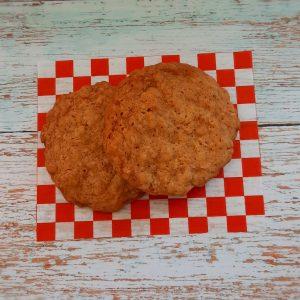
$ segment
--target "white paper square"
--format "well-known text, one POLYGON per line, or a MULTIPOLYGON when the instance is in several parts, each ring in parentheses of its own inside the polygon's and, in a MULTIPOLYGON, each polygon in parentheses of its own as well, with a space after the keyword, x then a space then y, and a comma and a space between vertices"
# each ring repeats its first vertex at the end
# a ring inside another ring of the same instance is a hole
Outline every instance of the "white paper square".
POLYGON ((216 68, 220 70, 221 69, 234 69, 234 66, 233 53, 216 53, 216 68))
POLYGON ((114 220, 127 219, 131 219, 131 207, 130 203, 127 203, 125 206, 118 211, 113 213, 112 215, 112 219, 114 220))
POLYGON ((198 67, 198 63, 197 54, 193 53, 184 53, 180 54, 180 62, 182 63, 186 63, 193 66, 198 67))
POLYGON ((131 226, 132 236, 137 236, 150 235, 150 220, 148 219, 146 220, 132 220, 131 222, 131 226))
POLYGON ((188 216, 191 217, 207 216, 207 210, 206 199, 204 198, 190 198, 187 200, 188 204, 188 216))
POLYGON ((246 216, 247 222, 247 232, 253 233, 254 232, 264 232, 266 228, 266 219, 264 215, 256 216, 252 216, 248 215, 246 216))
POLYGON ((253 85, 253 74, 252 69, 235 69, 235 78, 236 86, 246 86, 253 85))
POLYGON ((159 63, 163 62, 162 61, 162 60, 161 56, 152 56, 148 57, 144 57, 144 65, 146 66, 153 65, 159 63))
POLYGON ((49 185, 54 184, 50 176, 45 167, 38 167, 37 170, 37 181, 38 185, 49 185))
POLYGON ((75 205, 75 221, 93 221, 93 212, 90 208, 86 207, 79 207, 75 205))
POLYGON ((108 82, 109 80, 109 76, 92 76, 91 79, 91 83, 92 85, 97 83, 100 82, 104 81, 108 82))
POLYGON ((230 96, 231 103, 235 104, 237 103, 236 92, 236 88, 234 87, 224 87, 224 89, 226 89, 230 96))
POLYGON ((121 74, 125 74, 127 73, 126 68, 126 59, 124 58, 113 58, 109 59, 109 74, 112 75, 121 74))
POLYGON ((56 94, 58 95, 67 94, 71 92, 73 92, 73 77, 66 77, 64 78, 57 78, 56 81, 56 94))
POLYGON ((187 218, 173 218, 169 220, 170 231, 170 235, 185 235, 189 233, 188 220, 187 218))
POLYGON ((38 64, 38 77, 41 78, 55 78, 56 76, 55 62, 51 61, 40 61, 38 64))
POLYGON ((154 199, 150 200, 150 217, 153 218, 169 218, 169 209, 168 200, 164 199, 165 200, 159 200, 154 199))
POLYGON ((40 223, 55 222, 56 211, 55 208, 55 204, 37 204, 37 222, 40 223))
POLYGON ((210 234, 214 234, 223 233, 227 232, 227 221, 226 217, 209 217, 207 218, 208 222, 208 231, 210 234))
POLYGON ((91 60, 74 60, 74 77, 81 76, 91 76, 91 60))
POLYGON ((74 239, 74 222, 60 222, 55 224, 56 229, 55 230, 55 239, 57 240, 74 239))
POLYGON ((214 70, 208 70, 210 71, 205 71, 205 73, 206 73, 212 77, 216 80, 217 80, 217 78, 216 71, 214 70))
POLYGON ((242 167, 241 159, 232 159, 224 168, 224 177, 241 177, 243 176, 242 167))
POLYGON ((38 131, 38 148, 40 149, 45 148, 45 146, 41 141, 41 131, 38 131))
POLYGON ((238 114, 240 121, 255 121, 256 119, 256 109, 255 104, 238 104, 238 114))
POLYGON ((226 208, 227 214, 228 216, 241 215, 245 215, 245 198, 243 197, 226 197, 226 208))
POLYGON ((259 143, 258 140, 242 140, 240 141, 241 149, 241 156, 244 158, 256 157, 260 157, 259 147, 259 143))
POLYGON ((59 189, 57 187, 55 188, 56 196, 56 203, 67 203, 67 202, 59 189))
POLYGON ((137 200, 149 200, 149 194, 145 193, 145 194, 138 198, 137 200))
POLYGON ((112 235, 112 221, 108 220, 104 221, 94 221, 93 224, 93 236, 94 238, 105 237, 111 237, 112 235))
POLYGON ((225 196, 224 187, 224 179, 222 178, 214 178, 209 180, 205 187, 206 189, 206 196, 209 197, 223 197, 225 196))
POLYGON ((248 196, 249 195, 261 195, 262 193, 262 186, 261 177, 245 177, 243 178, 244 188, 244 195, 248 196))
POLYGON ((46 113, 53 107, 54 103, 55 105, 56 97, 51 95, 49 96, 38 96, 38 113, 46 113))

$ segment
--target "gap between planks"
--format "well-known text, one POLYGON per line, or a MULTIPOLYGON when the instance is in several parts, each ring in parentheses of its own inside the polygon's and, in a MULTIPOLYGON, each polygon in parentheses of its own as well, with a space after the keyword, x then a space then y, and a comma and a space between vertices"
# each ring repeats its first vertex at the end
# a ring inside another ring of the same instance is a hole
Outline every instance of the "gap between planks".
MULTIPOLYGON (((259 124, 258 126, 259 128, 272 127, 283 127, 296 126, 300 126, 300 123, 275 123, 273 124, 259 124)), ((0 134, 19 133, 37 133, 37 131, 23 130, 21 131, 0 131, 0 134)))

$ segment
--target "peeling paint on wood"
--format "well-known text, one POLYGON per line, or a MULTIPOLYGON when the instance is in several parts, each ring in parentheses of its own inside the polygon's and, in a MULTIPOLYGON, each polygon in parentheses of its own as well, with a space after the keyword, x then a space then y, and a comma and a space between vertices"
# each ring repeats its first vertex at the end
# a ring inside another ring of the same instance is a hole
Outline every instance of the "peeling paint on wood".
POLYGON ((0 240, 0 298, 40 297, 49 298, 105 298, 114 299, 223 298, 300 299, 299 239, 300 161, 300 140, 299 63, 297 59, 300 53, 299 6, 297 1, 201 1, 129 1, 1 1, 0 6, 0 240), (153 55, 165 52, 180 52, 184 50, 213 51, 230 51, 239 49, 254 49, 254 67, 260 131, 266 215, 264 224, 258 224, 257 230, 251 233, 220 236, 206 235, 120 239, 101 239, 44 243, 35 243, 35 214, 36 88, 35 84, 37 60, 60 57, 82 58, 94 56, 121 56, 133 54, 153 55))
POLYGON ((34 243, 35 193, 35 167, 34 169, 36 135, 28 133, 9 133, 1 135, 0 155, 4 149, 11 156, 0 156, 1 172, 0 206, 2 211, 8 211, 1 217, 0 232, 1 282, 0 286, 2 294, 20 297, 25 289, 28 295, 38 295, 42 292, 57 298, 76 295, 84 297, 94 297, 112 294, 116 296, 133 298, 141 294, 149 298, 155 298, 159 295, 164 298, 177 296, 181 298, 202 296, 208 298, 216 296, 238 298, 242 297, 271 298, 295 298, 299 293, 299 248, 296 242, 296 232, 299 227, 298 213, 295 206, 300 200, 299 177, 300 167, 295 163, 299 156, 299 142, 300 126, 277 127, 260 128, 262 140, 261 147, 263 162, 264 188, 267 215, 264 230, 252 233, 221 236, 203 235, 171 237, 117 239, 102 239, 45 243, 34 243), (281 184, 289 189, 280 188, 281 184), (274 172, 282 175, 273 176, 274 172))
POLYGON ((121 56, 138 54, 151 55, 169 52, 171 53, 191 50, 204 51, 228 51, 246 49, 254 49, 254 68, 257 96, 259 124, 283 123, 299 123, 300 108, 298 92, 300 79, 298 58, 300 54, 299 9, 297 1, 242 1, 238 3, 215 0, 213 4, 208 1, 153 1, 132 1, 64 1, 46 2, 14 2, 0 3, 0 67, 0 80, 1 84, 0 99, 5 95, 9 95, 9 101, 0 101, 0 110, 6 112, 0 119, 0 127, 2 131, 35 130, 36 98, 36 60, 48 60, 55 57, 76 59, 97 56, 121 56))

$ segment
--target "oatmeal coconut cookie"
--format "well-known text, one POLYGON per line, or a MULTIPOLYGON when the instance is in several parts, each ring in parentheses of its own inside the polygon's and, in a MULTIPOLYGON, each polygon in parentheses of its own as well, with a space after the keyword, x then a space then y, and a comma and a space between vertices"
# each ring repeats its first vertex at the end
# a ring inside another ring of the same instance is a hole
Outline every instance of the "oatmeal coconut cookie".
POLYGON ((104 137, 104 148, 106 153, 117 173, 131 185, 146 192, 154 194, 184 195, 194 186, 202 186, 211 178, 217 175, 221 168, 230 161, 233 151, 233 143, 239 127, 239 121, 227 91, 220 87, 214 79, 198 69, 187 64, 175 63, 161 63, 132 72, 130 76, 123 80, 117 88, 112 104, 108 106, 105 114, 104 137))
POLYGON ((54 106, 50 111, 47 116, 45 125, 42 131, 41 139, 45 146, 45 161, 46 167, 56 185, 61 191, 67 201, 71 202, 84 206, 88 206, 95 210, 99 210, 105 212, 110 212, 115 211, 121 208, 127 200, 137 197, 140 193, 138 190, 128 185, 126 181, 116 174, 113 168, 107 158, 103 150, 103 114, 107 104, 112 98, 114 90, 106 81, 92 86, 84 87, 78 91, 65 95, 59 96, 54 106))

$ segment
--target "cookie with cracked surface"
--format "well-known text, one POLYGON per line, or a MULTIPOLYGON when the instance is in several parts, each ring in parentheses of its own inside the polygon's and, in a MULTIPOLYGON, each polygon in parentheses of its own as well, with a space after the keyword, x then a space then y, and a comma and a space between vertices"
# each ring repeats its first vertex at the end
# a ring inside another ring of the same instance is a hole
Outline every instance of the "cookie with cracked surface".
POLYGON ((187 64, 175 63, 161 63, 156 65, 137 70, 121 82, 115 93, 113 102, 107 109, 105 114, 104 137, 104 148, 112 164, 117 172, 133 186, 146 192, 153 194, 184 195, 194 186, 202 186, 211 178, 217 175, 221 168, 230 161, 233 151, 233 143, 239 127, 239 121, 227 91, 220 87, 214 79, 198 69, 187 64))
POLYGON ((136 189, 131 187, 119 176, 114 171, 103 150, 103 138, 102 134, 103 126, 103 116, 106 105, 112 98, 114 91, 112 87, 106 82, 102 82, 92 86, 86 86, 76 92, 59 96, 54 106, 47 115, 46 122, 42 131, 41 139, 45 146, 45 161, 46 167, 56 185, 62 192, 66 200, 84 206, 88 206, 95 210, 106 212, 110 212, 115 211, 121 208, 127 200, 137 197, 141 193, 136 189))

